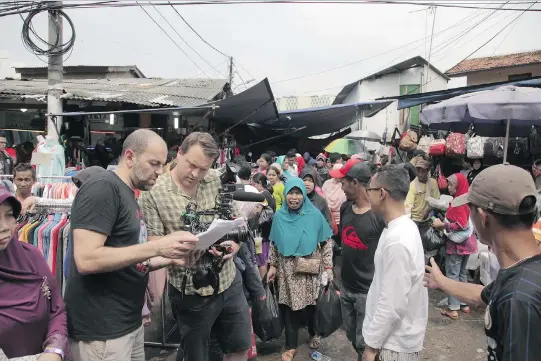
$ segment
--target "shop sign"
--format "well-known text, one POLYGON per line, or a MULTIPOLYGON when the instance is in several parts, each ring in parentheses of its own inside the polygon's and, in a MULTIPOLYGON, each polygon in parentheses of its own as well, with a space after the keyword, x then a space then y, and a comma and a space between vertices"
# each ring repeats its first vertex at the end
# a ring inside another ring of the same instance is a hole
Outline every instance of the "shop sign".
MULTIPOLYGON (((110 120, 110 115, 108 114, 93 114, 89 115, 86 115, 86 120, 87 118, 88 123, 97 124, 105 124, 103 123, 109 124, 110 120)), ((122 114, 115 114, 115 122, 123 122, 123 118, 122 114)))
POLYGON ((40 121, 38 117, 38 113, 10 111, 5 111, 5 121, 2 128, 7 129, 33 130, 44 131, 44 127, 45 125, 44 120, 40 121))

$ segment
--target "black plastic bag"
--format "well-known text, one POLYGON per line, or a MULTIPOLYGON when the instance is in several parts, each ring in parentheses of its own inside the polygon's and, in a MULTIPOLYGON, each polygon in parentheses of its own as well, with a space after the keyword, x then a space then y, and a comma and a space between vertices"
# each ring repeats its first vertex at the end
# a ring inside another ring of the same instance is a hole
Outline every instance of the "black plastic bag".
POLYGON ((329 336, 341 327, 342 323, 342 315, 341 310, 340 297, 332 281, 326 286, 321 288, 316 304, 315 319, 315 324, 314 326, 316 334, 325 337, 329 336))
POLYGON ((428 252, 438 249, 445 245, 445 236, 442 232, 438 230, 433 227, 429 227, 424 234, 421 234, 422 241, 424 250, 428 252))
POLYGON ((266 294, 266 300, 259 302, 254 302, 252 306, 252 320, 254 333, 264 342, 279 338, 283 332, 284 326, 279 310, 279 306, 274 294, 273 289, 274 287, 272 283, 265 283, 264 286, 266 294))

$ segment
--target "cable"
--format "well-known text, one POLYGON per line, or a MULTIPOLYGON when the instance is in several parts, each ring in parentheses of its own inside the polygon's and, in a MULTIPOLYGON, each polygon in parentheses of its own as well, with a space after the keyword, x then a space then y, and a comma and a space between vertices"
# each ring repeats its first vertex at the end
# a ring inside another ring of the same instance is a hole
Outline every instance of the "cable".
POLYGON ((37 8, 31 10, 24 21, 21 34, 22 40, 25 47, 34 54, 40 56, 57 56, 66 54, 72 49, 75 43, 76 35, 74 24, 69 16, 63 11, 52 7, 48 4, 40 3, 37 8), (56 39, 54 43, 50 43, 39 36, 34 30, 32 23, 33 17, 45 11, 54 14, 53 19, 56 35, 56 39), (62 16, 68 23, 71 29, 71 37, 66 43, 60 43, 61 35, 64 26, 57 20, 62 16), (36 44, 30 35, 32 32, 47 48, 43 48, 36 44))
POLYGON ((513 30, 514 28, 518 23, 518 21, 513 24, 513 25, 509 30, 502 40, 496 47, 492 53, 491 56, 495 56, 494 55, 497 51, 499 48, 507 38, 513 30))
MULTIPOLYGON (((410 46, 416 43, 429 39, 430 37, 426 36, 426 37, 415 40, 407 43, 399 47, 358 60, 345 64, 336 67, 330 68, 317 72, 291 78, 274 81, 271 83, 274 85, 281 83, 297 80, 330 72, 361 63, 367 60, 370 60, 380 56, 388 54, 393 52, 410 46)), ((473 16, 473 14, 464 18, 458 22, 442 30, 435 33, 434 38, 449 30, 472 20, 479 15, 473 16)), ((426 46, 423 43, 422 46, 426 46)))
POLYGON ((168 2, 176 13, 193 32, 206 44, 214 50, 224 56, 228 58, 230 58, 230 56, 222 52, 212 45, 199 34, 187 21, 177 10, 169 0, 168 2))
POLYGON ((155 5, 154 8, 158 13, 164 20, 173 30, 186 45, 187 46, 198 56, 208 65, 213 69, 219 74, 223 76, 225 76, 225 75, 215 68, 214 69, 213 65, 209 62, 202 56, 192 47, 188 44, 186 40, 182 37, 176 29, 158 9, 155 5))
POLYGON ((176 46, 199 70, 209 78, 210 78, 208 74, 187 54, 178 44, 163 28, 162 26, 158 24, 154 18, 145 10, 143 6, 141 6, 141 8, 146 14, 161 30, 176 46))
MULTIPOLYGON (((526 11, 527 10, 523 10, 518 16, 505 26, 499 31, 491 38, 475 50, 462 60, 455 65, 455 66, 461 63, 466 60, 489 43, 500 34, 508 27, 519 19, 526 11)), ((534 6, 537 2, 536 0, 528 9, 534 6)))

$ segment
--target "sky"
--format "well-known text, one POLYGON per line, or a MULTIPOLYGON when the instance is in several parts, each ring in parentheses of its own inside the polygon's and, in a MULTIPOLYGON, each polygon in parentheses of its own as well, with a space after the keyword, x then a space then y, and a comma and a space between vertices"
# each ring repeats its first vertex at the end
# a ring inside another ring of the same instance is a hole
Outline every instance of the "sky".
MULTIPOLYGON (((179 6, 175 7, 199 34, 223 53, 233 56, 236 74, 233 88, 238 92, 244 89, 243 82, 254 84, 264 78, 268 78, 275 96, 336 95, 343 86, 413 56, 420 55, 428 58, 432 26, 434 20, 434 32, 430 62, 444 72, 462 60, 502 30, 508 24, 512 24, 471 57, 488 56, 540 49, 541 12, 527 12, 512 22, 521 12, 499 10, 483 21, 493 11, 484 9, 478 10, 437 8, 435 14, 419 6, 362 4, 358 5, 298 4, 244 4, 239 5, 201 5, 179 6), (356 63, 322 74, 289 81, 285 80, 349 64, 356 63)), ((202 42, 169 6, 159 6, 160 14, 153 7, 144 7, 191 58, 198 67, 165 35, 140 7, 123 8, 73 9, 66 11, 74 23, 76 34, 75 48, 64 65, 137 65, 147 77, 176 78, 221 78, 228 75, 227 59, 202 42), (178 33, 198 53, 201 58, 180 39, 178 33), (172 24, 178 34, 164 21, 160 13, 172 24)), ((45 66, 46 59, 39 59, 24 47, 21 40, 22 19, 17 15, 0 17, 0 78, 14 75, 13 66, 45 66)), ((40 35, 47 36, 46 17, 44 13, 36 18, 34 27, 40 35)), ((459 80, 451 83, 450 87, 464 84, 459 80)), ((69 36, 66 23, 65 37, 69 36)))

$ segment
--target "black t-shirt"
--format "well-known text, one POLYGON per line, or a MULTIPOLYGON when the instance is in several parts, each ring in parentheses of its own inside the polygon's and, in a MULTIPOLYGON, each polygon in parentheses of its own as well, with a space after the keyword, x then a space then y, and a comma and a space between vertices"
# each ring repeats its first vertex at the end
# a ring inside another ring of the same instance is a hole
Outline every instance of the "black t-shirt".
MULTIPOLYGON (((148 278, 148 274, 143 271, 140 265, 134 265, 112 272, 83 275, 78 273, 71 250, 70 255, 70 267, 65 294, 68 319, 68 331, 71 337, 78 341, 107 340, 121 337, 132 332, 142 325, 142 311, 148 278)), ((132 191, 114 172, 106 171, 91 177, 80 189, 73 203, 71 221, 71 230, 84 229, 107 235, 105 247, 123 247, 136 245, 147 241, 147 231, 140 209, 132 191)))
POLYGON ((371 210, 361 214, 354 213, 352 207, 354 202, 347 202, 341 207, 340 226, 340 235, 342 246, 342 262, 341 279, 345 286, 351 290, 363 293, 367 293, 370 287, 374 273, 374 257, 378 242, 382 232, 386 226, 382 218, 378 216, 371 210))
POLYGON ((541 307, 541 254, 508 269, 500 269, 496 280, 488 286, 484 288, 481 294, 482 300, 488 305, 485 314, 485 331, 488 341, 488 361, 518 361, 537 360, 541 359, 541 307))

